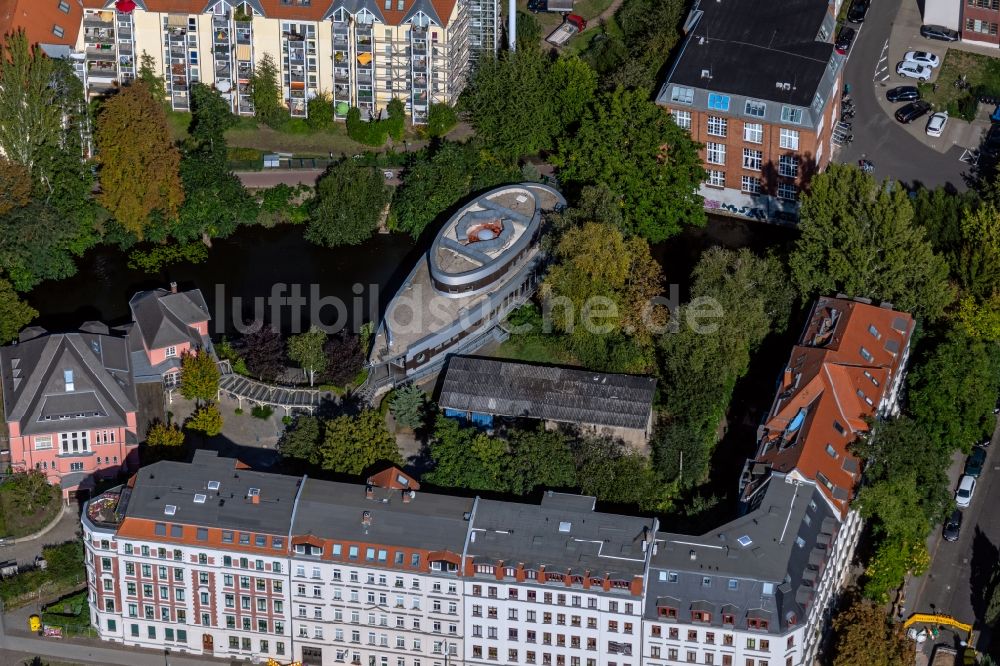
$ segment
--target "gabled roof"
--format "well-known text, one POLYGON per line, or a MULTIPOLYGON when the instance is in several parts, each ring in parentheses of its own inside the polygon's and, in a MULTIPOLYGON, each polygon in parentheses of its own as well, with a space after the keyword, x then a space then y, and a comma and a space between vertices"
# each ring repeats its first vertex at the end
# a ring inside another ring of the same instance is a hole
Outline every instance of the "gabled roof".
POLYGON ((82 10, 79 0, 65 0, 69 10, 65 12, 60 9, 60 0, 0 0, 0 36, 23 28, 30 44, 54 44, 73 46, 76 42, 82 20, 82 10), (60 38, 52 30, 57 25, 64 30, 60 38))
POLYGON ((189 342, 195 345, 200 344, 201 338, 191 326, 211 320, 207 306, 199 289, 174 293, 164 289, 158 289, 136 293, 129 302, 133 320, 139 329, 144 346, 149 350, 189 342))
POLYGON ((656 380, 650 377, 602 373, 586 370, 535 365, 485 358, 454 356, 449 359, 438 404, 444 409, 514 417, 523 417, 569 423, 645 429, 649 421, 656 380))
POLYGON ((843 298, 821 298, 815 304, 798 345, 793 348, 773 405, 759 432, 759 448, 755 461, 781 473, 795 472, 808 479, 815 480, 832 503, 845 513, 859 477, 860 463, 847 449, 860 433, 867 431, 868 421, 876 416, 883 400, 901 370, 914 322, 909 314, 895 311, 887 304, 880 306, 843 298))
POLYGON ((40 334, 33 328, 20 342, 0 349, 0 374, 2 378, 4 407, 7 421, 20 423, 21 434, 34 434, 73 429, 84 429, 125 425, 127 414, 136 411, 136 401, 125 339, 119 337, 83 332, 64 334, 40 334), (66 379, 72 377, 72 386, 68 388, 66 379))

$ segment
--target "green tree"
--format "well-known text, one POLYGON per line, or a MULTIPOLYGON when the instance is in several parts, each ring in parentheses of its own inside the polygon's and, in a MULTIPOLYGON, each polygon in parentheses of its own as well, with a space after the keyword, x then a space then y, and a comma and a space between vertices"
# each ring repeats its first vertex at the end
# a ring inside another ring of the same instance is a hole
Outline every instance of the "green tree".
POLYGON ((53 498, 53 486, 49 484, 46 475, 37 470, 32 469, 25 472, 17 473, 12 475, 5 485, 8 492, 16 505, 24 514, 29 515, 38 509, 49 504, 53 498))
POLYGON ((909 411, 920 424, 927 438, 941 451, 960 449, 968 453, 972 446, 991 434, 996 424, 996 419, 992 412, 1000 387, 1000 351, 995 344, 978 340, 959 329, 951 329, 940 336, 924 342, 922 352, 914 364, 908 377, 909 411))
POLYGON ((949 285, 947 266, 942 257, 934 252, 921 227, 914 223, 912 206, 904 189, 880 184, 856 167, 834 164, 811 180, 809 192, 803 196, 800 225, 801 235, 789 260, 793 280, 804 300, 810 300, 818 294, 846 293, 849 297, 860 296, 890 301, 902 310, 932 318, 940 317, 954 299, 954 289, 949 285))
POLYGON ((390 410, 395 421, 402 426, 416 430, 422 428, 426 423, 429 407, 426 393, 415 384, 407 384, 394 392, 390 405, 390 410))
POLYGON ((510 433, 510 447, 511 451, 505 474, 509 482, 509 491, 516 495, 526 495, 538 488, 571 488, 577 485, 575 461, 567 437, 559 432, 546 430, 542 425, 535 430, 516 430, 510 433))
POLYGON ((556 130, 556 136, 565 135, 567 130, 576 126, 587 112, 589 106, 594 103, 597 89, 597 74, 586 62, 575 56, 563 56, 553 62, 548 73, 547 86, 553 91, 554 97, 550 100, 551 110, 558 122, 556 130))
POLYGON ((23 29, 4 35, 0 43, 0 117, 17 121, 0 123, 0 153, 33 171, 41 147, 51 142, 55 142, 61 134, 62 110, 58 90, 51 85, 56 67, 55 60, 46 57, 38 45, 29 46, 28 39, 23 29))
POLYGON ((620 42, 624 48, 608 65, 614 68, 607 73, 610 85, 649 91, 658 86, 658 73, 677 44, 681 34, 681 26, 688 9, 687 4, 681 0, 629 0, 623 3, 615 15, 615 21, 621 29, 622 35, 607 41, 620 42))
POLYGON ((71 276, 77 271, 71 250, 78 237, 78 229, 74 220, 62 215, 56 210, 37 199, 33 199, 25 206, 10 210, 6 215, 0 216, 0 264, 16 290, 27 291, 44 279, 59 279, 71 276))
POLYGON ((593 440, 583 443, 578 449, 577 458, 578 482, 584 494, 593 495, 600 500, 616 504, 637 506, 644 511, 670 511, 676 492, 676 485, 664 482, 652 466, 648 458, 637 452, 629 450, 619 443, 606 440, 593 440))
POLYGON ((162 104, 152 98, 147 87, 140 81, 124 88, 105 102, 97 119, 95 138, 102 166, 100 173, 101 191, 97 198, 126 231, 141 240, 153 214, 167 220, 173 220, 184 200, 184 192, 179 175, 180 155, 171 138, 162 104))
POLYGON ((182 358, 180 391, 183 397, 189 400, 195 400, 197 404, 214 401, 218 396, 220 374, 218 366, 213 356, 203 349, 184 354, 182 358))
POLYGON ((203 432, 206 436, 212 437, 221 433, 223 425, 223 418, 217 406, 213 404, 208 404, 198 407, 185 424, 185 428, 192 430, 203 432))
POLYGON ((328 360, 323 347, 328 339, 326 333, 314 325, 307 332, 289 337, 287 345, 287 353, 290 360, 299 364, 312 387, 317 374, 322 374, 326 369, 328 360))
POLYGON ((957 318, 965 330, 975 337, 992 340, 1000 340, 1000 290, 996 286, 1000 281, 1000 210, 993 201, 987 200, 975 208, 967 208, 961 222, 961 243, 955 260, 952 269, 960 289, 961 298, 957 312, 957 318))
POLYGON ((309 221, 305 236, 310 242, 329 247, 360 244, 369 238, 378 226, 392 194, 380 170, 369 167, 359 167, 348 159, 330 167, 317 183, 316 194, 311 203, 309 221))
POLYGON ((173 424, 169 424, 158 421, 151 425, 147 432, 146 439, 147 445, 155 447, 170 448, 178 448, 183 446, 185 438, 183 433, 180 428, 173 424))
POLYGON ((445 136, 458 122, 458 118, 457 113, 453 107, 446 103, 434 103, 430 105, 427 118, 427 126, 426 130, 428 135, 433 138, 440 138, 445 136))
POLYGON ((283 432, 278 444, 278 449, 283 457, 299 460, 314 466, 319 465, 321 461, 320 444, 323 438, 323 422, 315 416, 300 415, 295 419, 294 423, 283 432))
POLYGON ((478 136, 483 138, 488 149, 506 162, 513 164, 521 157, 551 148, 556 129, 556 117, 551 113, 553 92, 547 85, 548 65, 546 58, 538 48, 502 52, 495 58, 488 57, 481 59, 463 94, 463 105, 478 136))
POLYGON ((646 90, 629 91, 621 89, 602 96, 583 116, 578 130, 560 140, 554 161, 563 180, 573 186, 602 185, 621 197, 626 233, 641 235, 651 242, 659 242, 680 232, 684 225, 704 225, 706 218, 698 189, 705 175, 701 160, 688 132, 676 126, 668 113, 650 100, 646 90))
POLYGON ((424 475, 425 481, 440 486, 499 492, 505 492, 508 488, 504 466, 508 457, 508 446, 506 441, 481 433, 474 428, 462 427, 456 419, 439 416, 436 422, 432 440, 429 447, 433 469, 424 475))
POLYGON ((307 104, 307 117, 306 122, 309 127, 315 130, 327 130, 334 126, 334 110, 332 97, 329 92, 324 91, 315 97, 309 100, 307 104))
POLYGON ((344 473, 358 475, 378 462, 389 462, 397 465, 403 463, 394 437, 388 432, 383 416, 376 410, 366 410, 355 416, 343 415, 326 422, 320 452, 323 469, 344 473))
POLYGON ((520 51, 528 49, 537 50, 540 48, 542 41, 542 27, 536 18, 531 14, 518 10, 516 18, 516 50, 520 51))
POLYGON ((145 84, 152 97, 159 102, 163 103, 167 97, 165 81, 156 68, 156 63, 152 55, 151 55, 144 50, 139 58, 140 66, 138 72, 137 80, 145 84))
POLYGON ((281 127, 288 119, 288 113, 282 104, 282 92, 278 77, 278 69, 270 53, 265 53, 255 68, 251 81, 251 92, 255 115, 256 119, 271 127, 281 127))
POLYGON ((846 608, 834 614, 833 623, 833 666, 855 666, 862 664, 869 666, 913 666, 915 662, 915 652, 901 625, 892 621, 883 609, 867 601, 857 599, 846 608))
POLYGON ((0 276, 0 344, 6 344, 16 339, 20 331, 31 323, 31 321, 40 314, 25 301, 19 298, 10 282, 0 276))

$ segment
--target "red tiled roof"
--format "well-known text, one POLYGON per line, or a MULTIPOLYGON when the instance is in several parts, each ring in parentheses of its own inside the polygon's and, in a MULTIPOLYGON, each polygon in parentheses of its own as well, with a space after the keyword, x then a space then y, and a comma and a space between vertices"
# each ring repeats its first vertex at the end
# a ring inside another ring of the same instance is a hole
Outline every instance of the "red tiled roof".
POLYGON ((891 309, 840 298, 821 298, 816 303, 799 344, 793 348, 782 382, 782 387, 760 432, 760 447, 756 460, 782 473, 795 472, 817 482, 823 492, 842 513, 846 512, 860 473, 860 462, 846 450, 857 436, 868 429, 867 420, 873 418, 901 368, 914 324, 912 316, 891 309))
POLYGON ((82 19, 82 8, 80 0, 65 0, 69 12, 65 12, 60 9, 60 0, 0 0, 0 33, 5 35, 20 29, 24 30, 31 44, 45 43, 72 46, 76 43, 82 19), (60 26, 63 30, 63 37, 58 37, 53 31, 54 26, 60 26))

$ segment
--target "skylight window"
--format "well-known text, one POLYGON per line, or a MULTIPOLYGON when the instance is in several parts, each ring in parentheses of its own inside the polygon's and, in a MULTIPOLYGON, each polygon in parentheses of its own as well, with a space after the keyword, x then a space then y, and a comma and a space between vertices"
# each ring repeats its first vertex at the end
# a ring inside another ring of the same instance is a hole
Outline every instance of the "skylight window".
POLYGON ((753 542, 749 535, 742 535, 737 540, 740 546, 745 548, 750 546, 753 542))
POLYGON ((203 504, 206 502, 207 496, 204 494, 198 493, 200 494, 195 494, 193 499, 194 503, 203 504))
POLYGON ((708 106, 710 109, 714 109, 722 111, 728 111, 730 106, 730 96, 716 93, 709 93, 708 98, 708 106))
POLYGON ((207 485, 207 489, 210 491, 218 491, 220 488, 220 481, 210 480, 207 485))
POLYGON ((175 515, 177 509, 176 505, 166 504, 164 510, 164 515, 171 516, 175 515))
POLYGON ((260 495, 260 489, 258 488, 249 488, 248 493, 248 497, 255 497, 260 495))
POLYGON ((560 521, 558 529, 560 533, 569 533, 571 529, 571 522, 565 521, 560 521))

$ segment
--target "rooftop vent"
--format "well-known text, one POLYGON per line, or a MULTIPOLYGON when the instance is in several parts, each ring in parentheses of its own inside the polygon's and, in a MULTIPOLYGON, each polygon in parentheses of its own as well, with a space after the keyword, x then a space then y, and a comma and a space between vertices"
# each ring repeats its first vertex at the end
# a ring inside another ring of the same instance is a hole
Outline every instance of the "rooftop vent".
POLYGON ((696 550, 692 549, 689 552, 689 558, 692 562, 693 561, 697 560, 697 554, 696 550))
POLYGON ((194 503, 201 504, 206 503, 207 495, 198 493, 200 494, 195 494, 193 499, 194 503))
POLYGON ((250 497, 255 497, 260 495, 260 489, 251 487, 252 488, 249 488, 247 496, 250 497))
POLYGON ((753 542, 749 535, 742 535, 737 540, 740 545, 745 548, 750 546, 753 542))
POLYGON ((171 516, 175 515, 177 509, 176 505, 168 504, 164 506, 164 515, 171 516))
POLYGON ((702 69, 701 72, 701 78, 706 79, 710 79, 712 78, 712 74, 710 69, 702 69))
POLYGON ((779 82, 774 83, 776 88, 784 91, 790 91, 792 87, 790 82, 779 82))
POLYGON ((559 524, 558 531, 561 533, 569 533, 571 529, 571 522, 567 521, 561 521, 559 524))
POLYGON ((219 491, 220 487, 220 481, 210 480, 207 485, 207 489, 210 491, 219 491))
POLYGON ((370 511, 363 511, 362 518, 362 525, 366 527, 370 526, 372 522, 372 515, 370 511))

